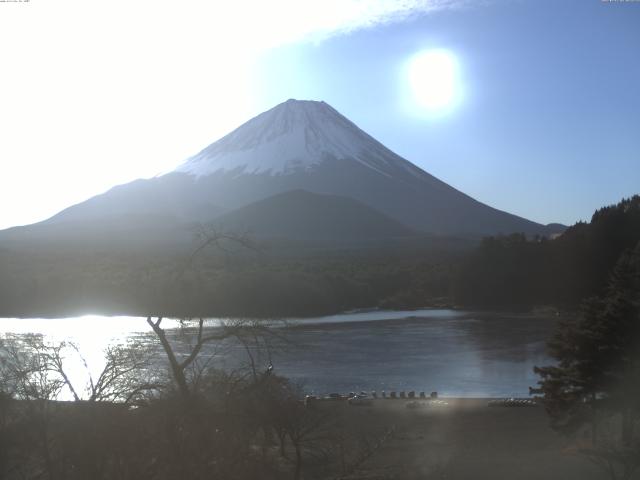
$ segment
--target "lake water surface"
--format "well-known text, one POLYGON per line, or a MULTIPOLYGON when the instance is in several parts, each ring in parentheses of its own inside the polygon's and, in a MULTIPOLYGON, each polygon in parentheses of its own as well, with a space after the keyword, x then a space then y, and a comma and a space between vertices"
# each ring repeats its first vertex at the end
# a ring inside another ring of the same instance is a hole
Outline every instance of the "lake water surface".
MULTIPOLYGON (((306 392, 318 394, 333 392, 397 390, 437 391, 444 396, 527 396, 529 386, 536 386, 537 379, 532 370, 534 365, 548 365, 551 361, 545 351, 545 343, 557 319, 527 315, 446 310, 419 310, 415 311, 380 311, 342 314, 324 317, 287 320, 287 328, 283 328, 287 342, 286 347, 270 352, 267 360, 263 353, 255 356, 258 368, 264 368, 272 362, 276 373, 286 376, 302 384, 306 392)), ((101 366, 103 349, 110 344, 123 343, 130 339, 155 340, 144 317, 108 317, 89 315, 63 319, 0 319, 0 334, 39 333, 49 342, 69 340, 76 344, 90 368, 97 371, 101 366)), ((246 362, 245 350, 238 345, 228 345, 214 360, 213 365, 222 368, 236 368, 246 362)), ((177 322, 167 320, 162 326, 177 327, 177 322)), ((83 366, 77 364, 75 375, 82 375, 83 366)), ((210 325, 214 326, 220 321, 212 318, 210 325)), ((213 346, 203 354, 213 352, 213 346)))

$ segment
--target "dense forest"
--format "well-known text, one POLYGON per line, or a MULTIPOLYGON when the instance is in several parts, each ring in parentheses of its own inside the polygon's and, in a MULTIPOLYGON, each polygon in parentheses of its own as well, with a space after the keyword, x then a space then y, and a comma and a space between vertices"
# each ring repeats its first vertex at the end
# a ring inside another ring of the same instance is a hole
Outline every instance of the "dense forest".
POLYGON ((93 313, 143 315, 159 313, 169 316, 243 316, 260 318, 330 314, 351 309, 378 307, 388 308, 417 307, 447 303, 450 298, 450 281, 453 265, 460 253, 427 249, 396 253, 385 250, 366 253, 349 251, 306 254, 302 256, 280 256, 267 250, 255 251, 238 248, 232 253, 213 247, 204 250, 191 262, 188 254, 116 255, 71 252, 56 255, 46 252, 0 255, 4 265, 0 273, 0 316, 36 316, 51 317, 93 313))
POLYGON ((640 241, 640 196, 634 196, 617 204, 599 209, 593 215, 590 223, 579 222, 553 240, 539 237, 530 239, 518 234, 507 236, 485 238, 477 249, 461 262, 454 281, 454 297, 459 304, 490 308, 528 308, 538 305, 552 305, 573 309, 584 299, 601 293, 615 264, 624 252, 635 247, 640 241))
POLYGON ((576 315, 567 315, 558 322, 554 333, 548 343, 549 352, 554 360, 553 364, 534 369, 541 378, 540 384, 544 396, 543 403, 550 416, 552 427, 566 436, 573 442, 577 452, 585 456, 613 480, 635 478, 634 474, 640 467, 640 343, 640 243, 632 250, 626 250, 616 263, 601 295, 587 299, 581 305, 576 315))
POLYGON ((622 253, 640 243, 640 195, 596 211, 589 223, 579 222, 554 239, 541 237, 529 238, 522 234, 486 238, 482 240, 443 239, 409 247, 329 250, 240 245, 236 243, 209 245, 194 256, 192 251, 119 252, 67 249, 0 250, 0 316, 37 316, 50 317, 92 313, 140 315, 161 314, 172 316, 239 316, 259 318, 320 315, 361 308, 416 308, 434 306, 457 306, 471 308, 529 309, 540 305, 575 310, 582 299, 601 293, 610 272, 622 253))

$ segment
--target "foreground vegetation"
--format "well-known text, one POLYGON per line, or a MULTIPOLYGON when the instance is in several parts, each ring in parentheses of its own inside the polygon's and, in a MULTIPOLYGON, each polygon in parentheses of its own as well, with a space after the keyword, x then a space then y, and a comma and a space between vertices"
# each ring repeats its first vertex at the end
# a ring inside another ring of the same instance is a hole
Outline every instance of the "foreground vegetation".
POLYGON ((578 451, 602 468, 612 480, 631 478, 640 467, 640 243, 636 248, 623 253, 615 266, 603 295, 585 300, 578 314, 562 319, 549 343, 550 354, 558 361, 555 365, 535 368, 540 377, 545 404, 552 420, 553 427, 573 439, 578 451))
POLYGON ((0 348, 0 479, 47 479, 51 480, 216 478, 232 480, 291 478, 318 478, 348 474, 372 452, 377 441, 388 433, 385 425, 354 422, 341 411, 305 405, 298 388, 276 374, 259 361, 257 343, 248 348, 249 368, 224 373, 211 367, 212 357, 201 354, 203 344, 214 340, 231 339, 249 347, 249 342, 267 341, 268 331, 253 324, 235 323, 210 331, 202 330, 202 321, 184 323, 195 334, 193 343, 181 344, 169 339, 159 318, 151 319, 156 334, 157 344, 113 347, 106 352, 105 364, 100 374, 92 376, 88 369, 81 385, 74 379, 70 357, 81 354, 70 344, 45 344, 40 337, 5 337, 0 348), (153 355, 159 351, 164 351, 164 363, 153 355), (60 401, 61 395, 71 396, 71 401, 60 401))

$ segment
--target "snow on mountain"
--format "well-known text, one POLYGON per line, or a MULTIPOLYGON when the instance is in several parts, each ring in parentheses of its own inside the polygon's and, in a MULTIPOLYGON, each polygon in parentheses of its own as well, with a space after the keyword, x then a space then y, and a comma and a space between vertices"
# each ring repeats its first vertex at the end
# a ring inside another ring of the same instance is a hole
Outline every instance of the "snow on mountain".
POLYGON ((388 169, 390 163, 399 161, 405 169, 417 175, 419 169, 399 157, 363 131, 325 102, 301 101, 291 99, 259 115, 189 159, 175 171, 200 177, 219 172, 235 171, 239 174, 259 174, 284 175, 312 169, 327 159, 353 159, 383 175, 390 176, 388 169))
MULTIPOLYGON (((51 218, 48 223, 73 222, 94 225, 105 221, 136 226, 137 218, 156 218, 158 223, 166 223, 168 217, 178 222, 210 222, 221 215, 287 192, 300 190, 325 196, 321 197, 305 197, 309 204, 330 203, 326 196, 348 197, 415 231, 444 235, 492 235, 502 233, 523 232, 529 234, 547 234, 550 230, 544 226, 486 205, 455 189, 394 153, 324 102, 289 100, 250 120, 188 160, 176 170, 165 175, 119 186, 79 204, 68 208, 51 218)), ((316 222, 331 209, 324 208, 323 214, 313 215, 316 222)), ((301 196, 278 197, 293 202, 301 196)), ((319 207, 308 211, 320 212, 319 207)))

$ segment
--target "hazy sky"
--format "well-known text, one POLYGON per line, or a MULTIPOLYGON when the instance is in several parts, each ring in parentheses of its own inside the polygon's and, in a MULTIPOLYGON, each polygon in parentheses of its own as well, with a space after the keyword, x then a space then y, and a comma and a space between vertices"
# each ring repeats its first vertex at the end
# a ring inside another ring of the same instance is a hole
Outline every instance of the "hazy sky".
POLYGON ((640 192, 640 2, 611 2, 596 0, 444 0, 360 1, 356 0, 188 1, 142 1, 33 0, 0 4, 0 228, 37 221, 120 183, 165 172, 254 115, 289 98, 324 100, 394 151, 457 188, 490 205, 544 223, 555 221, 570 223, 589 218, 594 209, 640 192), (411 72, 422 52, 444 52, 454 65, 454 101, 433 112, 428 104, 429 89, 415 86, 435 72, 429 70, 416 81, 411 72))

